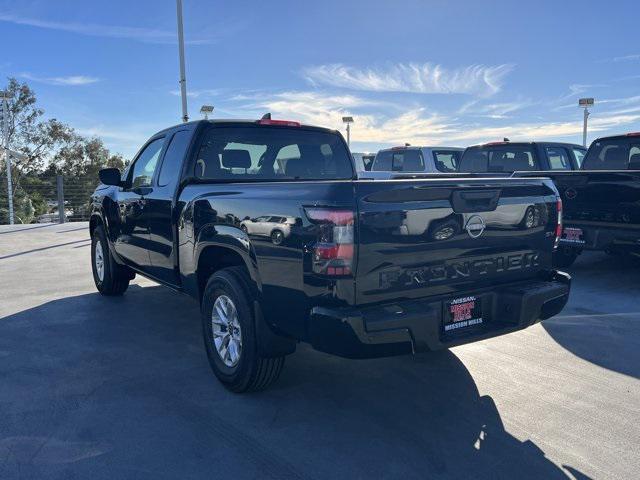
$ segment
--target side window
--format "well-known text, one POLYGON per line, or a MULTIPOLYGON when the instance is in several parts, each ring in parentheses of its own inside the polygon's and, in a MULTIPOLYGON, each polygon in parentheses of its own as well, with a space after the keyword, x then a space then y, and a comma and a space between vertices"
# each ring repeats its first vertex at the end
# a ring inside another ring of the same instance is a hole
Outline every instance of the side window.
POLYGON ((568 153, 564 148, 558 147, 545 147, 545 152, 548 159, 550 168, 553 170, 567 170, 571 169, 571 165, 568 153))
POLYGON ((190 132, 182 130, 175 133, 171 139, 166 151, 160 170, 158 181, 159 186, 175 185, 179 178, 182 165, 189 144, 190 136, 190 132))
POLYGON ((574 148, 573 153, 575 157, 576 163, 578 168, 582 168, 581 167, 587 150, 574 148))
POLYGON ((461 152, 455 151, 434 151, 433 154, 434 158, 435 166, 438 171, 445 172, 456 172, 458 169, 458 162, 461 152))
POLYGON ((630 149, 629 162, 628 168, 631 169, 636 170, 640 169, 640 144, 633 144, 630 149))
POLYGON ((151 142, 140 154, 133 165, 131 188, 146 187, 151 186, 152 180, 164 142, 165 138, 160 138, 151 142))

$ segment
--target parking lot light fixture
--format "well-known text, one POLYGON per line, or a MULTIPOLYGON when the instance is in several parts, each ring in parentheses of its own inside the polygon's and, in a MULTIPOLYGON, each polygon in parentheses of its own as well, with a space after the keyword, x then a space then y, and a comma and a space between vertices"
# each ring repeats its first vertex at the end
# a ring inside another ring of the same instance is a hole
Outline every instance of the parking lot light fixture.
POLYGON ((347 137, 347 143, 350 148, 350 124, 354 122, 354 120, 352 116, 343 116, 342 119, 343 123, 347 124, 346 125, 347 137))
POLYGON ((204 119, 207 120, 208 120, 208 115, 212 113, 214 109, 214 106, 210 105, 202 105, 200 111, 200 113, 204 115, 204 119))
POLYGON ((588 107, 592 107, 594 104, 594 98, 590 97, 591 98, 580 98, 578 103, 579 107, 584 108, 583 117, 583 141, 582 143, 584 147, 586 147, 587 129, 588 118, 590 114, 588 107))

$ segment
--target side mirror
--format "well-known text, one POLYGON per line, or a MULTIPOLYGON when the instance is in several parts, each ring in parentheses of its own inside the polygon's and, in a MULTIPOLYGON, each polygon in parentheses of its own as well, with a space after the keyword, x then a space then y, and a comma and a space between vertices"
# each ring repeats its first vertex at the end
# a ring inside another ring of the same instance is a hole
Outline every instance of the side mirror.
POLYGON ((106 168, 100 170, 98 174, 100 181, 105 185, 121 186, 122 182, 121 181, 121 174, 118 168, 106 168))

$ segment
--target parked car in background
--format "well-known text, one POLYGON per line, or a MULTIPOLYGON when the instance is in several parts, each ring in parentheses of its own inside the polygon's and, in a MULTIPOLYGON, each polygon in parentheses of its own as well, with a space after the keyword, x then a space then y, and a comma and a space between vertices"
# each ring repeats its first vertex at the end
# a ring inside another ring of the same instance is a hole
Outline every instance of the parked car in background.
POLYGON ((593 250, 604 251, 611 254, 626 254, 640 257, 640 132, 600 138, 591 144, 585 157, 580 171, 567 174, 552 172, 546 175, 553 179, 564 201, 564 212, 565 226, 558 251, 556 255, 564 260, 565 265, 570 265, 583 250, 593 250))
POLYGON ((135 157, 125 177, 115 168, 100 171, 101 185, 93 192, 90 227, 92 272, 97 290, 105 295, 122 295, 136 273, 188 294, 200 302, 203 339, 213 373, 229 390, 241 392, 265 388, 278 378, 286 356, 294 351, 298 341, 308 342, 317 350, 352 358, 366 358, 442 349, 520 330, 562 311, 570 291, 570 276, 551 267, 551 259, 561 231, 560 201, 552 180, 541 178, 466 178, 457 174, 435 178, 373 181, 357 179, 346 143, 338 131, 301 125, 296 122, 265 119, 255 121, 204 120, 177 125, 153 135, 135 157), (283 224, 292 226, 286 244, 262 238, 283 224), (521 218, 532 206, 539 215, 534 223, 521 224, 521 218), (409 231, 408 218, 422 222, 409 231))
POLYGON ((273 244, 280 245, 287 238, 291 235, 291 228, 296 224, 296 217, 285 217, 277 215, 267 215, 251 219, 247 219, 241 222, 240 226, 243 231, 249 235, 265 236, 270 238, 273 244))
POLYGON ((471 147, 466 150, 461 161, 461 171, 504 173, 521 177, 544 176, 553 180, 563 200, 564 227, 559 246, 554 255, 554 264, 560 268, 570 267, 583 250, 599 250, 614 254, 625 254, 640 255, 640 133, 627 134, 601 138, 594 141, 583 156, 584 148, 578 145, 557 143, 530 143, 500 142, 471 147))
POLYGON ((501 141, 468 147, 464 152, 458 166, 458 171, 469 173, 529 171, 566 170, 579 170, 587 148, 576 144, 552 142, 517 142, 501 141))
POLYGON ((383 179, 392 177, 397 174, 425 174, 451 173, 457 171, 457 166, 464 149, 457 147, 431 147, 409 146, 399 146, 381 150, 375 155, 370 170, 364 173, 359 172, 359 178, 383 179))

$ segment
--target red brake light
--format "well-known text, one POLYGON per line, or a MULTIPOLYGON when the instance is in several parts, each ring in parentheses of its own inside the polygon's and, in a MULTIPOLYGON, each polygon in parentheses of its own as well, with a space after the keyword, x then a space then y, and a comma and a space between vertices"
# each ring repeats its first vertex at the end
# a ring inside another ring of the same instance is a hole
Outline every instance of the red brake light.
POLYGON ((299 127, 301 126, 300 122, 285 120, 262 119, 257 121, 258 124, 263 125, 275 125, 286 126, 295 127, 299 127))
POLYGON ((310 221, 316 224, 318 229, 317 241, 313 249, 312 265, 314 273, 330 276, 338 276, 351 275, 354 255, 354 213, 349 210, 343 210, 324 208, 306 208, 305 212, 310 221))
POLYGON ((557 214, 557 222, 555 234, 554 249, 558 247, 562 234, 563 227, 562 212, 563 207, 562 200, 558 197, 556 202, 557 214))
POLYGON ((640 132, 630 132, 632 133, 627 133, 626 136, 631 137, 640 136, 640 132))

